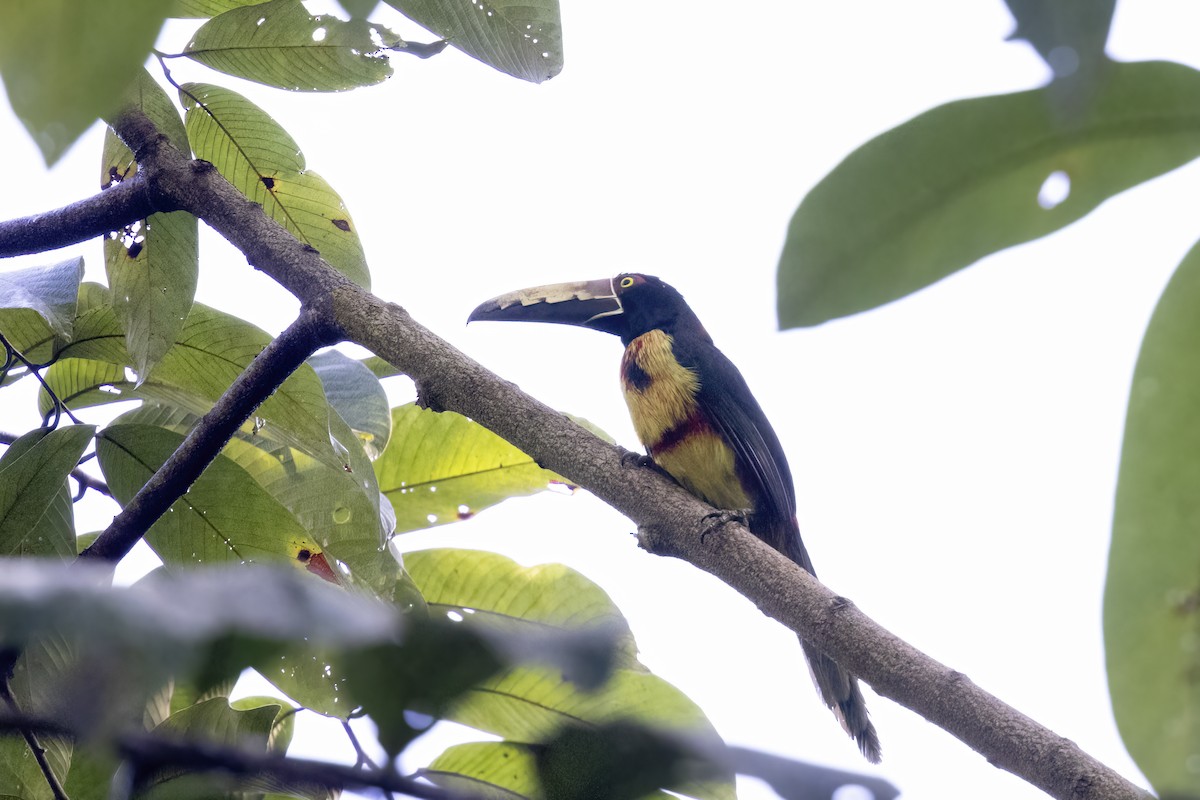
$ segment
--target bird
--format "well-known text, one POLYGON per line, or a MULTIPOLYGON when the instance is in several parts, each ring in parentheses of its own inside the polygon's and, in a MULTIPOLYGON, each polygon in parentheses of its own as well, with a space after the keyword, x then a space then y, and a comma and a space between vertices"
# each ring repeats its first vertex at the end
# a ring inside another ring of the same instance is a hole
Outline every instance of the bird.
MULTIPOLYGON (((510 292, 485 301, 471 312, 467 321, 532 321, 573 325, 617 335, 625 347, 620 366, 621 385, 636 434, 653 463, 691 493, 718 509, 746 516, 750 532, 816 577, 798 527, 794 482, 781 443, 740 371, 717 347, 695 313, 676 289, 655 276, 624 272, 612 278, 539 286, 510 292)), ((818 693, 870 763, 880 762, 880 744, 856 678, 801 636, 800 640, 818 693)))

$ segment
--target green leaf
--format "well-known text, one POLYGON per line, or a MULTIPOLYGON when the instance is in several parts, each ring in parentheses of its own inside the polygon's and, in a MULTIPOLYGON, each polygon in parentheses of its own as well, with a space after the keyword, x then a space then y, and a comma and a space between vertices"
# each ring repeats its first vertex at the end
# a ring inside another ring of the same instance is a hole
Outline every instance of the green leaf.
POLYGON ((77 3, 72 0, 45 0, 34 3, 8 3, 0 30, 0 72, 10 104, 41 151, 48 165, 52 165, 93 121, 116 110, 124 87, 133 79, 147 57, 170 7, 159 0, 142 0, 77 3))
POLYGON ((50 266, 21 269, 0 274, 0 331, 13 347, 32 360, 48 360, 50 346, 56 336, 62 339, 71 339, 83 269, 83 258, 72 258, 50 266))
MULTIPOLYGON (((321 549, 289 512, 256 483, 248 473, 228 458, 220 454, 191 487, 146 533, 146 541, 167 565, 246 563, 265 561, 297 563, 297 551, 321 549)), ((184 440, 180 434, 148 425, 118 423, 107 426, 97 439, 97 457, 111 491, 124 506, 184 440)))
POLYGON ((224 177, 300 241, 317 249, 328 263, 364 288, 370 288, 370 278, 363 249, 354 224, 340 196, 315 172, 306 170, 304 157, 295 141, 264 111, 237 93, 209 84, 189 83, 180 87, 188 136, 197 157, 211 162, 224 177))
MULTIPOLYGON (((559 670, 540 668, 515 668, 490 679, 466 694, 450 708, 446 718, 521 743, 544 744, 567 728, 575 726, 589 727, 622 723, 635 723, 665 732, 685 734, 704 747, 714 748, 722 746, 720 738, 700 709, 680 691, 657 676, 639 670, 617 670, 603 687, 593 692, 583 692, 559 670)), ((707 781, 688 785, 686 793, 704 800, 734 800, 733 780, 730 775, 728 780, 707 781)))
POLYGON ((109 800, 109 788, 120 762, 113 754, 102 747, 89 747, 85 745, 75 748, 71 760, 70 768, 64 788, 67 795, 72 800, 109 800))
POLYGON ((447 718, 511 740, 525 742, 543 742, 563 724, 598 724, 621 719, 630 719, 676 731, 717 736, 701 710, 680 691, 659 677, 640 670, 617 670, 603 688, 594 692, 583 692, 559 670, 531 667, 515 669, 487 681, 453 707, 447 718))
MULTIPOLYGON (((126 379, 125 368, 121 365, 100 361, 72 358, 65 358, 56 362, 43 372, 45 383, 63 403, 73 410, 130 399, 129 395, 114 387, 123 387, 125 392, 131 392, 134 384, 126 379)), ((48 393, 43 389, 38 396, 38 413, 44 418, 53 408, 53 403, 48 393)))
POLYGON ((353 430, 371 460, 377 459, 386 447, 391 434, 392 421, 387 396, 379 381, 367 366, 335 350, 329 350, 312 356, 307 360, 320 378, 330 404, 353 430))
POLYGON ((481 551, 441 548, 404 553, 405 566, 431 610, 444 613, 459 609, 472 609, 470 619, 505 629, 516 627, 600 630, 616 633, 616 667, 642 669, 637 659, 637 646, 624 616, 603 589, 579 573, 561 564, 546 564, 524 567, 503 555, 481 551))
POLYGON ((448 706, 472 687, 501 669, 503 664, 499 656, 481 636, 464 626, 442 621, 409 617, 402 643, 365 649, 355 654, 346 665, 354 696, 378 727, 380 743, 389 754, 396 755, 423 730, 413 726, 408 711, 416 710, 441 718, 448 706))
MULTIPOLYGON (((154 731, 171 739, 227 746, 254 753, 264 753, 277 715, 281 709, 276 700, 274 704, 253 706, 243 711, 233 707, 225 697, 217 697, 186 708, 174 714, 154 731)), ((193 796, 204 787, 211 787, 203 796, 212 797, 217 790, 230 788, 227 780, 217 777, 178 768, 156 771, 139 795, 151 800, 193 796)), ((269 783, 253 777, 235 781, 238 788, 265 788, 269 783)))
MULTIPOLYGON (((349 578, 357 586, 381 595, 391 588, 399 567, 390 553, 382 550, 378 507, 371 499, 379 494, 368 464, 357 465, 354 472, 332 467, 295 449, 250 433, 238 433, 226 447, 222 454, 251 476, 261 488, 285 508, 307 533, 307 538, 290 541, 289 556, 314 574, 343 583, 347 577, 337 569, 337 561, 345 564, 351 571, 349 578), (300 559, 304 552, 310 553, 311 562, 300 559)), ((173 408, 149 407, 124 414, 118 421, 127 424, 151 425, 185 435, 195 423, 195 417, 173 408)))
POLYGON ((362 359, 362 363, 380 380, 390 377, 398 376, 404 374, 389 362, 378 356, 370 356, 362 359))
POLYGON ((77 306, 79 288, 83 275, 83 259, 76 257, 45 267, 35 267, 0 273, 0 309, 30 309, 38 313, 45 321, 54 334, 69 339, 77 306))
POLYGON ((174 0, 171 16, 177 18, 208 18, 216 16, 232 9, 259 4, 262 0, 174 0))
POLYGON ((53 431, 38 429, 22 436, 0 456, 0 555, 57 555, 64 559, 73 559, 75 552, 74 531, 68 495, 67 506, 63 509, 63 496, 67 491, 66 480, 94 435, 95 426, 78 425, 63 427, 53 431))
POLYGON ((391 76, 392 69, 383 51, 399 43, 399 38, 385 29, 362 20, 341 21, 334 16, 309 14, 298 0, 273 0, 267 3, 226 11, 202 26, 184 49, 185 55, 216 70, 274 87, 298 91, 339 91, 376 84, 391 76))
POLYGON ((1114 194, 1186 163, 1200 154, 1200 73, 1172 62, 1113 64, 1090 107, 1073 125, 1058 124, 1046 89, 955 102, 936 108, 874 139, 851 154, 805 197, 791 222, 778 273, 778 309, 781 328, 812 325, 885 304, 935 282, 989 254, 1047 234, 1077 220, 1114 194), (1038 193, 1049 177, 1060 173, 1070 184, 1070 195, 1060 203, 1043 209, 1038 193))
MULTIPOLYGON (((104 239, 105 266, 114 306, 123 327, 133 368, 141 380, 145 379, 178 337, 193 303, 198 273, 198 220, 188 212, 155 213, 104 239)), ((190 153, 182 120, 168 96, 143 69, 126 94, 126 104, 143 111, 183 154, 190 153)), ((102 162, 102 184, 104 188, 133 176, 138 171, 133 154, 110 128, 106 133, 102 162)))
MULTIPOLYGON (((112 372, 94 368, 86 375, 99 381, 90 388, 109 387, 105 392, 111 400, 148 399, 181 408, 197 415, 205 414, 236 378, 272 340, 268 333, 242 320, 196 302, 174 346, 163 357, 152 375, 136 387, 127 381, 111 382, 112 372)), ((346 434, 332 429, 331 411, 318 378, 310 367, 301 365, 256 412, 257 425, 250 421, 246 427, 265 437, 291 444, 339 469, 345 468, 347 455, 332 444, 331 435, 340 439, 346 434)), ((104 301, 106 292, 100 287, 88 289, 86 305, 81 292, 81 313, 77 320, 75 340, 58 351, 59 358, 80 358, 125 366, 130 364, 121 327, 111 306, 104 301)), ((84 383, 71 383, 73 393, 82 393, 90 389, 84 383)), ((89 401, 102 399, 99 395, 89 394, 89 401)), ((41 399, 42 408, 49 401, 41 399)))
POLYGON ((565 484, 561 477, 538 466, 529 456, 474 421, 453 412, 434 412, 409 403, 392 410, 392 437, 382 456, 373 464, 380 488, 396 510, 398 532, 421 529, 466 518, 509 497, 532 494, 547 488, 553 483, 565 484))
POLYGON ((1121 459, 1104 604, 1104 636, 1114 715, 1127 749, 1160 796, 1190 796, 1196 789, 1195 754, 1200 751, 1200 658, 1200 598, 1200 539, 1195 532, 1200 511, 1200 375, 1195 368, 1195 355, 1200 346, 1200 249, 1198 245, 1186 256, 1163 293, 1146 332, 1133 379, 1121 459))
POLYGON ((534 750, 531 746, 507 742, 471 742, 450 747, 432 761, 428 767, 419 770, 418 775, 453 793, 469 794, 489 800, 540 800, 545 796, 537 777, 534 750))
POLYGON ((649 727, 619 721, 599 726, 568 726, 535 753, 539 776, 549 797, 565 800, 583 800, 597 797, 597 787, 604 787, 600 796, 608 800, 638 800, 651 796, 666 799, 673 796, 657 790, 666 789, 699 798, 734 797, 733 774, 724 774, 712 763, 692 752, 685 743, 663 735, 649 727))
POLYGON ((229 706, 236 711, 247 711, 271 706, 277 710, 270 731, 268 745, 271 750, 280 753, 286 753, 293 737, 295 725, 295 709, 280 699, 266 695, 255 695, 229 701, 229 706))
POLYGON ((557 75, 563 67, 562 33, 558 0, 386 0, 389 4, 414 21, 432 31, 462 51, 504 73, 535 83, 540 83, 557 75))

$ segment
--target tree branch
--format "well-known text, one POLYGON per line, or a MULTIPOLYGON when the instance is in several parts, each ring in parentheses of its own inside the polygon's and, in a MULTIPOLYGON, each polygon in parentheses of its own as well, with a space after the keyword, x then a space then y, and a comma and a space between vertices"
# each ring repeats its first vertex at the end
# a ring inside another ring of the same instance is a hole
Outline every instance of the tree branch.
POLYGON ((67 246, 108 234, 158 211, 168 211, 174 209, 153 207, 146 191, 146 181, 138 174, 91 197, 62 208, 18 219, 0 222, 0 258, 43 252, 67 246))
MULTIPOLYGON (((260 753, 203 741, 169 738, 161 734, 142 732, 126 732, 115 737, 115 747, 121 756, 136 765, 136 774, 141 777, 166 769, 183 769, 194 772, 219 772, 245 779, 269 778, 277 785, 293 790, 334 789, 375 789, 401 793, 424 800, 478 800, 477 796, 448 790, 401 775, 388 767, 368 769, 306 759, 291 758, 275 752, 260 753)), ((0 730, 27 731, 74 739, 78 738, 77 732, 55 720, 13 710, 0 713, 0 730)), ((70 800, 63 794, 55 800, 70 800)))
POLYGON ((80 554, 80 559, 99 559, 115 563, 126 555, 154 522, 190 487, 240 427, 267 397, 318 348, 336 341, 322 315, 308 307, 303 307, 297 320, 267 346, 234 381, 209 412, 204 415, 178 448, 137 493, 93 543, 80 554))
POLYGON ((756 603, 758 607, 825 651, 881 694, 913 710, 953 734, 996 764, 1062 800, 1146 798, 1150 796, 1069 742, 978 688, 963 676, 923 654, 884 629, 736 523, 725 526, 721 536, 701 536, 712 509, 652 470, 629 466, 622 449, 607 444, 476 363, 416 322, 399 306, 384 302, 328 267, 313 249, 299 243, 202 162, 191 162, 174 150, 140 111, 123 112, 113 126, 137 156, 155 206, 183 208, 198 216, 244 252, 252 265, 268 274, 352 340, 370 349, 407 373, 438 406, 472 417, 535 458, 537 462, 579 484, 632 519, 642 531, 642 544, 653 553, 680 557, 718 577, 756 603))

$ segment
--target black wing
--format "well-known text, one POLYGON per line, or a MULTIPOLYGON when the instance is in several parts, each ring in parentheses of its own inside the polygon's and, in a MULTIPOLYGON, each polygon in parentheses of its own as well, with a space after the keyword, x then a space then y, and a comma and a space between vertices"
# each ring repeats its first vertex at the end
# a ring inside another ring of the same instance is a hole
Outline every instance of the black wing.
POLYGON ((706 342, 694 347, 677 348, 676 357, 681 363, 696 370, 701 380, 697 401, 704 416, 734 451, 738 476, 754 504, 750 529, 766 542, 814 574, 811 562, 801 540, 796 519, 795 490, 787 460, 777 436, 740 372, 732 362, 712 344, 706 342))

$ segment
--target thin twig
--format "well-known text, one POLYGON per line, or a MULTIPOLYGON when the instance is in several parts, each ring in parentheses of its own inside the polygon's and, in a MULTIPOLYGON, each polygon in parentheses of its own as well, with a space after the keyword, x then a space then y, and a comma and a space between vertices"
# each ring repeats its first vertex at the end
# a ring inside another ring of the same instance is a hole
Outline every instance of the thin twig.
MULTIPOLYGON (((50 789, 55 800, 70 800, 62 785, 53 770, 47 758, 45 749, 41 746, 34 728, 29 726, 19 726, 18 729, 35 759, 50 789)), ((11 690, 8 674, 2 674, 0 678, 0 696, 13 714, 20 716, 21 710, 11 690)))

